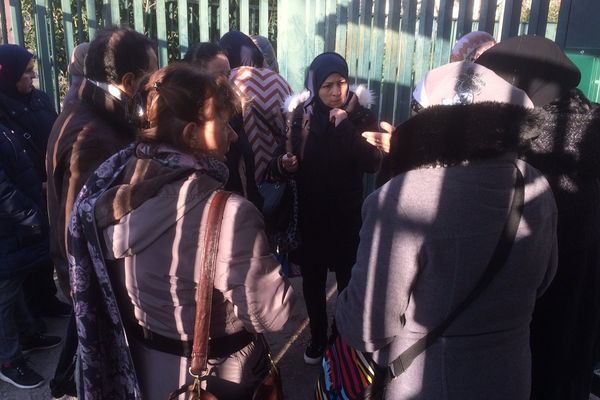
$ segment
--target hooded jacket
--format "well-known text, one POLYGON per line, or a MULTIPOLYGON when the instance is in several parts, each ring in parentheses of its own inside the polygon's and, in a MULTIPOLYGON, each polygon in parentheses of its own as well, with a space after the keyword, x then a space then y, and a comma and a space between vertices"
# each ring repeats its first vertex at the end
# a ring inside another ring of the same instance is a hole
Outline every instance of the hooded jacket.
POLYGON ((386 399, 506 399, 529 400, 531 360, 529 345, 529 325, 535 302, 548 286, 556 270, 556 207, 549 185, 539 172, 524 162, 516 160, 516 152, 528 142, 524 137, 535 130, 536 115, 518 106, 495 103, 482 103, 471 105, 436 106, 425 109, 398 128, 393 139, 391 153, 397 175, 367 198, 362 210, 363 220, 357 258, 348 287, 339 295, 336 310, 336 323, 341 336, 351 345, 362 351, 374 352, 373 356, 378 365, 387 366, 411 345, 442 323, 446 317, 473 289, 489 262, 507 217, 515 186, 515 165, 521 170, 525 181, 523 214, 508 259, 491 283, 429 348, 419 355, 403 374, 393 380, 386 389, 386 399))
MULTIPOLYGON (((222 185, 207 175, 196 173, 187 177, 154 161, 133 159, 127 166, 122 180, 98 200, 95 209, 97 225, 104 237, 106 258, 112 261, 108 269, 118 287, 127 288, 119 303, 125 307, 121 312, 125 320, 134 321, 158 334, 178 340, 191 340, 193 336, 199 267, 196 259, 197 249, 204 240, 207 212, 210 202, 208 195, 222 185)), ((245 329, 251 332, 275 331, 280 329, 287 320, 293 304, 293 292, 287 281, 281 277, 279 264, 269 250, 261 214, 250 202, 237 195, 232 195, 226 205, 220 234, 215 278, 210 333, 211 337, 222 337, 245 329)))

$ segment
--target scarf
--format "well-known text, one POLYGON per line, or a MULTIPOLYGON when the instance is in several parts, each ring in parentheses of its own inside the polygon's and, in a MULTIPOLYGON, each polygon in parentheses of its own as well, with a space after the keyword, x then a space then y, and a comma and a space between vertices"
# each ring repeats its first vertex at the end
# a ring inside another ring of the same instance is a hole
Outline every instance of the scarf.
POLYGON ((103 250, 95 217, 95 205, 99 198, 114 185, 132 157, 151 158, 167 167, 175 169, 189 169, 189 174, 198 173, 205 173, 217 179, 223 184, 227 181, 228 171, 224 164, 208 155, 198 159, 163 145, 139 143, 132 144, 115 154, 98 167, 85 184, 75 201, 67 235, 71 285, 79 344, 77 354, 79 367, 78 390, 78 397, 87 400, 122 399, 141 399, 140 390, 131 355, 126 340, 125 332, 103 255, 103 250))

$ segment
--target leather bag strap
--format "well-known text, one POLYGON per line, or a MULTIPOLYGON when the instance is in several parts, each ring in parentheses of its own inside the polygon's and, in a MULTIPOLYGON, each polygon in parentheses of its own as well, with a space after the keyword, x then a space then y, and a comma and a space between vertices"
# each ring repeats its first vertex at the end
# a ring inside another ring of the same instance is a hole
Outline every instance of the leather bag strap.
POLYGON ((203 242, 199 247, 200 251, 197 255, 200 267, 200 280, 197 287, 196 312, 194 330, 193 344, 191 356, 192 357, 190 373, 196 377, 201 376, 205 372, 207 367, 209 332, 216 262, 222 221, 225 207, 231 192, 221 191, 216 191, 212 197, 208 211, 205 233, 203 242))
POLYGON ((507 219, 495 249, 486 269, 475 287, 463 301, 449 315, 439 326, 429 332, 403 352, 390 366, 390 370, 393 377, 397 377, 407 369, 417 357, 439 338, 456 318, 460 314, 487 288, 493 279, 505 263, 509 256, 521 218, 524 204, 524 177, 515 163, 517 174, 515 185, 515 190, 507 219))

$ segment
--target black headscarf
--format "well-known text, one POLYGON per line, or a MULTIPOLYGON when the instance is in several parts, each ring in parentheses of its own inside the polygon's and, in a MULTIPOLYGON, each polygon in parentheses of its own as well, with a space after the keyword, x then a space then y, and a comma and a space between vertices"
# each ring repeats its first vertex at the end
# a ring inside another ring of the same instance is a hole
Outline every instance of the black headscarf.
POLYGON ((580 71, 565 55, 558 45, 548 39, 538 36, 520 36, 504 40, 484 52, 475 62, 489 68, 508 82, 526 92, 536 106, 542 106, 562 97, 578 85, 581 78, 580 71))
POLYGON ((11 44, 0 45, 0 93, 13 98, 18 98, 23 97, 17 92, 16 84, 20 79, 25 71, 29 62, 33 56, 30 52, 22 46, 11 44))
POLYGON ((232 69, 242 66, 258 67, 260 68, 264 67, 264 58, 261 52, 248 35, 238 31, 230 31, 220 38, 219 45, 228 58, 230 65, 232 69))
MULTIPOLYGON (((348 66, 345 59, 339 54, 332 52, 326 52, 319 55, 313 60, 308 69, 305 81, 305 88, 309 90, 310 96, 304 103, 305 107, 313 105, 310 122, 311 131, 318 134, 327 130, 327 127, 330 122, 329 115, 331 108, 325 105, 320 99, 318 93, 319 89, 325 80, 333 73, 338 73, 348 81, 348 66)), ((351 96, 350 90, 348 90, 348 95, 344 102, 344 107, 347 103, 351 96)))

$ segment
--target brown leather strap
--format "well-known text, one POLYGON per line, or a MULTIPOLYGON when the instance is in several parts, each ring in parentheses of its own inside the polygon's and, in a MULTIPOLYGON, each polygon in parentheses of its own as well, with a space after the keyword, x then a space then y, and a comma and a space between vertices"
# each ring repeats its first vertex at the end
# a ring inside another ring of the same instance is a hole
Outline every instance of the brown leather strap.
POLYGON ((197 289, 196 312, 190 373, 196 376, 201 376, 207 367, 209 331, 216 261, 221 228, 221 224, 226 203, 231 193, 223 191, 216 191, 213 196, 209 206, 204 239, 203 243, 200 244, 199 258, 197 258, 200 266, 200 279, 197 289))

